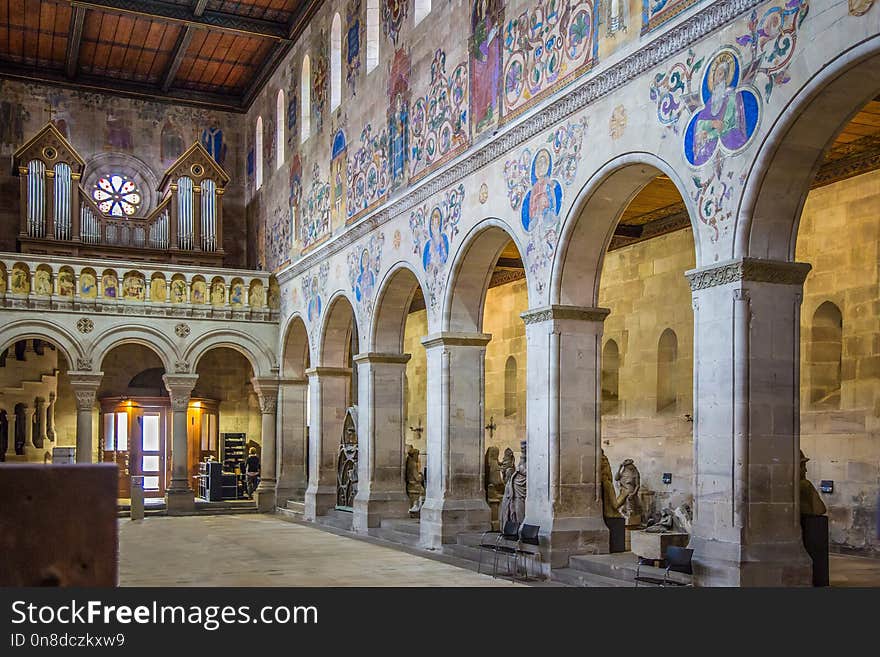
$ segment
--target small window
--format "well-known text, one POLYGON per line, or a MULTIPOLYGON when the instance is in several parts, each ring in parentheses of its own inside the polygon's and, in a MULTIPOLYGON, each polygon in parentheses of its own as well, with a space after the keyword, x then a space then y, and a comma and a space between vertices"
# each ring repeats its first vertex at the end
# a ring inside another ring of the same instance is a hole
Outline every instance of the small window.
POLYGON ((658 345, 657 380, 657 403, 656 408, 657 412, 667 411, 674 412, 676 408, 677 394, 677 335, 670 329, 665 329, 661 335, 658 345))
POLYGON ((367 23, 366 42, 367 46, 366 65, 366 69, 367 73, 371 72, 378 64, 379 58, 379 0, 367 0, 367 23))
POLYGON ((255 184, 257 191, 262 187, 263 179, 263 124, 262 117, 258 116, 256 124, 255 137, 255 152, 254 156, 255 164, 255 184))
POLYGON ((337 12, 333 19, 331 30, 331 111, 336 109, 341 104, 342 52, 341 19, 337 12))
POLYGON ((99 209, 105 214, 116 217, 127 217, 135 215, 141 206, 142 196, 135 182, 129 177, 119 173, 111 173, 98 179, 91 192, 92 198, 98 205, 99 209))
POLYGON ((431 0, 414 0, 414 25, 418 25, 431 11, 431 0))
POLYGON ((279 89, 276 99, 276 169, 280 168, 284 162, 285 156, 285 97, 283 89, 279 89))
POLYGON ((309 55, 305 55, 303 60, 301 78, 301 142, 305 142, 308 138, 310 133, 311 87, 311 72, 309 55))
POLYGON ((618 344, 611 338, 606 343, 603 349, 602 356, 601 379, 601 409, 603 414, 617 414, 619 410, 619 378, 620 358, 618 344))
POLYGON ((842 338, 842 313, 834 303, 825 300, 814 313, 810 335, 811 341, 809 350, 810 400, 812 407, 823 409, 839 409, 841 402, 842 338))
POLYGON ((510 417, 516 415, 517 411, 517 365, 516 360, 513 356, 509 356, 505 364, 504 387, 504 413, 505 417, 510 417))

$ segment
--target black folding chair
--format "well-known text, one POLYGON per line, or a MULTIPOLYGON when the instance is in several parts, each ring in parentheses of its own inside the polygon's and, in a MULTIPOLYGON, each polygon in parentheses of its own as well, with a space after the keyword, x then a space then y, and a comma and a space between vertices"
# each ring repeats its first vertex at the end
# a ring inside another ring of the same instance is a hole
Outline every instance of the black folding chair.
POLYGON ((517 542, 519 537, 519 527, 515 521, 507 521, 501 531, 487 531, 482 534, 479 547, 480 551, 480 556, 478 564, 478 572, 481 572, 482 556, 484 550, 490 550, 493 554, 493 577, 495 577, 497 572, 497 565, 499 553, 505 554, 508 558, 508 571, 509 569, 509 558, 511 555, 516 556, 516 548, 504 543, 517 542), (490 537, 494 536, 494 540, 490 537))
MULTIPOLYGON (((521 557, 523 561, 524 580, 529 580, 528 565, 529 559, 540 561, 541 557, 539 538, 540 526, 524 524, 520 527, 516 555, 517 559, 521 557)), ((515 569, 518 571, 517 565, 515 561, 515 569)))
POLYGON ((639 559, 637 567, 636 575, 634 579, 636 588, 640 582, 663 587, 668 586, 692 586, 692 582, 682 582, 669 578, 670 572, 676 572, 693 576, 692 563, 693 549, 674 546, 669 546, 666 550, 665 556, 666 566, 663 578, 640 575, 640 568, 643 560, 639 559))

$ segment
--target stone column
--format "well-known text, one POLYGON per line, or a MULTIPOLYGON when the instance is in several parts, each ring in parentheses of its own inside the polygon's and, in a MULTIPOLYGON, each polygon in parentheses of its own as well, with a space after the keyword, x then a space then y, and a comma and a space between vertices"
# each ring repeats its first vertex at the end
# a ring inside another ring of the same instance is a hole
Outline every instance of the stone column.
POLYGON ((57 398, 55 392, 49 392, 49 403, 47 408, 46 429, 47 436, 50 441, 55 442, 56 438, 55 425, 55 406, 57 398))
POLYGON ((308 468, 309 478, 305 498, 304 518, 311 521, 335 507, 337 498, 336 480, 338 451, 348 405, 348 397, 351 372, 349 368, 325 367, 308 369, 311 414, 310 418, 308 468))
POLYGON ((252 383, 258 396, 262 415, 261 438, 261 471, 260 482, 256 491, 256 499, 258 510, 263 513, 273 512, 276 506, 276 414, 278 398, 279 383, 277 378, 261 378, 253 377, 252 383))
POLYGON ((46 399, 42 397, 35 397, 35 412, 34 433, 32 437, 32 444, 38 448, 42 448, 46 439, 46 416, 47 406, 46 399))
POLYGON ((695 511, 693 537, 695 582, 699 585, 761 586, 810 585, 811 563, 802 544, 799 509, 799 402, 800 310, 803 282, 810 268, 809 264, 740 259, 686 272, 692 289, 694 312, 694 479, 695 511))
POLYGON ((189 481, 188 462, 187 412, 192 391, 198 379, 198 374, 165 374, 163 380, 170 396, 172 412, 172 475, 170 484, 166 490, 166 506, 168 515, 182 515, 194 510, 194 495, 189 481))
POLYGON ((409 506, 405 485, 405 419, 404 414, 406 365, 410 358, 410 354, 382 353, 364 353, 354 357, 358 372, 359 397, 358 412, 358 490, 354 503, 353 530, 365 533, 369 527, 378 527, 383 518, 407 518, 409 506))
POLYGON ((429 549, 439 549, 443 543, 453 542, 459 532, 486 530, 490 528, 491 512, 485 498, 484 483, 484 403, 485 349, 492 336, 485 334, 456 333, 439 333, 426 336, 421 340, 427 355, 427 416, 426 420, 428 463, 426 499, 420 514, 420 542, 429 549))
POLYGON ((280 409, 277 419, 277 431, 279 445, 276 471, 277 475, 276 495, 278 504, 283 507, 288 500, 303 501, 308 482, 308 467, 306 461, 308 434, 306 415, 308 388, 308 379, 288 379, 281 382, 279 399, 280 409))
POLYGON ((609 534, 603 518, 601 476, 601 434, 600 363, 602 338, 607 309, 554 305, 528 311, 522 314, 526 327, 527 351, 527 489, 526 522, 540 526, 545 563, 553 567, 565 567, 571 555, 608 553, 609 534))
POLYGON ((91 463, 93 458, 93 429, 92 425, 93 411, 97 391, 103 376, 103 372, 96 373, 84 371, 70 371, 68 374, 70 385, 74 392, 77 410, 76 437, 76 448, 75 457, 77 463, 91 463))
POLYGON ((7 444, 5 454, 5 460, 8 462, 12 460, 15 455, 15 441, 17 421, 17 415, 14 410, 14 404, 11 404, 11 409, 7 411, 7 424, 8 422, 7 444))

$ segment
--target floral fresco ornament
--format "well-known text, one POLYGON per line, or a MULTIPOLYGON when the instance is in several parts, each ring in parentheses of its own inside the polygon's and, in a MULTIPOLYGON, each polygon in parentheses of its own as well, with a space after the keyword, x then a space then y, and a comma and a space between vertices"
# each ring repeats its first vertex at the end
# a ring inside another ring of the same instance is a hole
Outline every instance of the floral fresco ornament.
POLYGON ((717 155, 708 176, 702 175, 694 175, 692 179, 696 189, 693 195, 697 208, 698 219, 711 230, 710 241, 716 243, 720 239, 722 228, 730 218, 732 213, 726 206, 726 202, 733 196, 733 172, 723 172, 723 159, 717 155))
POLYGON ((320 264, 317 270, 306 274, 301 280, 301 285, 303 296, 304 309, 308 324, 310 334, 314 335, 320 325, 320 319, 322 314, 327 280, 329 276, 329 262, 325 261, 320 264))
POLYGON ((675 63, 669 70, 656 74, 650 89, 650 97, 657 105, 657 114, 660 124, 678 133, 678 121, 686 108, 692 110, 697 106, 691 83, 694 76, 702 67, 705 58, 697 59, 693 50, 689 50, 688 55, 685 61, 675 63))
POLYGON ((437 310, 441 299, 446 269, 452 242, 458 233, 462 202, 464 197, 464 185, 460 184, 447 192, 439 203, 431 208, 425 205, 410 214, 410 227, 414 243, 413 253, 418 256, 426 274, 428 301, 433 311, 437 310))
POLYGON ((365 245, 357 247, 347 255, 347 259, 349 270, 349 280, 358 311, 363 319, 372 316, 374 301, 374 294, 379 275, 384 235, 380 233, 371 237, 365 245))

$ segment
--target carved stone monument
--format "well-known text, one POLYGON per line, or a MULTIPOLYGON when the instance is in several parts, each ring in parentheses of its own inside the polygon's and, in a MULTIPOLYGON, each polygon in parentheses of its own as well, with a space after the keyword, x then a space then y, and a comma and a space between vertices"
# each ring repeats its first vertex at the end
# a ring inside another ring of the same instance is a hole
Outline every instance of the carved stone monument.
POLYGON ((511 448, 509 447, 505 449, 503 458, 500 464, 501 472, 503 481, 505 484, 515 469, 515 465, 514 454, 511 448))
POLYGON ((813 566, 812 572, 813 586, 829 586, 829 564, 828 551, 829 539, 827 511, 826 506, 813 485, 807 477, 807 463, 809 459, 801 450, 800 455, 800 474, 799 491, 802 538, 806 550, 811 558, 813 566))
POLYGON ((609 461, 603 450, 601 450, 600 478, 602 487, 603 515, 605 523, 609 530, 609 552, 614 553, 626 551, 625 528, 625 520, 615 505, 616 499, 616 493, 613 481, 613 475, 609 461))
POLYGON ((412 445, 407 445, 407 450, 405 474, 406 482, 406 491, 411 505, 409 511, 410 515, 418 515, 425 498, 425 490, 420 467, 419 459, 420 451, 412 445))
POLYGON ((637 527, 641 525, 642 508, 639 497, 640 483, 640 474, 632 459, 625 459, 620 465, 615 477, 619 487, 617 496, 613 506, 622 513, 626 520, 626 527, 637 527))
POLYGON ((358 447, 356 419, 357 415, 357 407, 350 407, 347 411, 337 458, 337 500, 336 507, 345 510, 351 511, 357 491, 358 475, 358 447))
POLYGON ((494 446, 490 446, 486 451, 484 466, 485 486, 486 500, 489 505, 491 512, 492 529, 497 531, 498 527, 499 507, 504 495, 505 483, 502 473, 501 464, 498 459, 499 453, 498 447, 494 446))
POLYGON ((503 529, 507 522, 515 522, 518 526, 523 523, 525 516, 525 507, 527 484, 527 441, 521 441, 521 458, 516 467, 505 482, 504 494, 501 503, 499 514, 499 525, 503 529))

